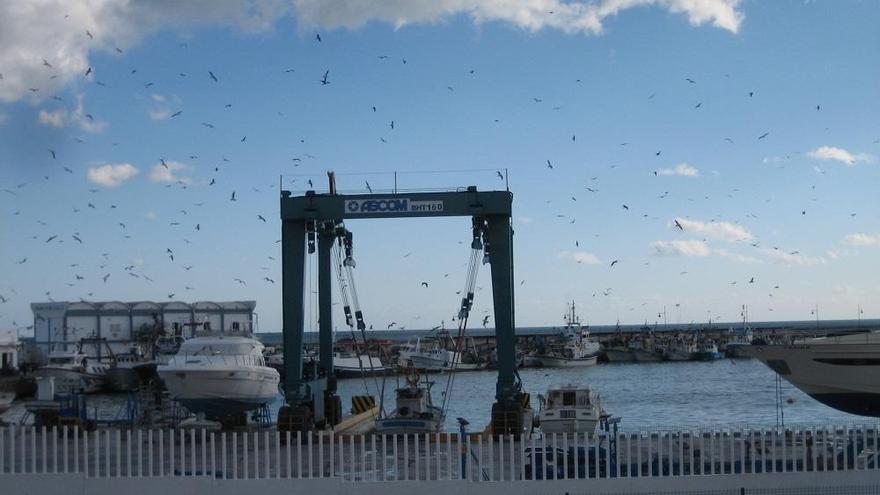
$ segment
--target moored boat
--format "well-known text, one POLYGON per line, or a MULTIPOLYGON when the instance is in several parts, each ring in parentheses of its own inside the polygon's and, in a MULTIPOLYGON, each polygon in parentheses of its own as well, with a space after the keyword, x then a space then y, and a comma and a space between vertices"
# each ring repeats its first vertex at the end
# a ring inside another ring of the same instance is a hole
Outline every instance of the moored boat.
POLYGON ((588 387, 577 387, 573 385, 568 385, 563 387, 555 388, 548 390, 547 397, 540 397, 541 408, 538 414, 541 431, 545 434, 569 434, 586 433, 590 436, 594 435, 601 422, 608 418, 608 414, 602 409, 600 397, 588 387))
POLYGON ((407 377, 407 386, 396 390, 396 400, 395 409, 388 415, 375 421, 376 432, 382 434, 419 434, 439 432, 443 425, 445 418, 445 414, 442 408, 433 405, 429 383, 421 386, 419 376, 411 369, 407 377))

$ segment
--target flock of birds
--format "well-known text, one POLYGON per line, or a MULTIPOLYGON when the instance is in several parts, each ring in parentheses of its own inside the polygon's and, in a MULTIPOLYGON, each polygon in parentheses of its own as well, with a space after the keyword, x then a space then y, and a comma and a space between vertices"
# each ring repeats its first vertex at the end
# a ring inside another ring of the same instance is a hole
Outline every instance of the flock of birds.
MULTIPOLYGON (((129 257, 127 253, 102 252, 100 245, 88 248, 99 257, 95 266, 90 266, 87 261, 69 264, 73 277, 65 283, 71 290, 63 291, 65 297, 75 293, 83 300, 95 300, 96 294, 107 295, 108 291, 101 291, 101 285, 108 286, 115 278, 131 278, 154 282, 149 273, 143 270, 141 264, 118 261, 129 257)), ((199 202, 178 209, 179 219, 172 221, 169 226, 175 228, 189 225, 190 234, 182 234, 176 230, 181 245, 166 246, 163 253, 168 263, 178 265, 181 271, 188 272, 194 267, 191 263, 182 263, 178 251, 187 250, 185 259, 190 260, 198 258, 187 246, 195 243, 191 238, 201 232, 207 222, 208 208, 202 208, 206 202, 199 202), (200 215, 197 211, 207 212, 200 215)), ((60 245, 66 242, 74 242, 81 245, 87 244, 86 238, 75 225, 55 225, 58 231, 45 235, 33 234, 29 240, 46 244, 60 245)), ((271 275, 273 270, 277 272, 277 258, 269 254, 264 261, 268 264, 276 263, 276 267, 263 266, 259 268, 264 272, 256 276, 235 276, 230 282, 245 287, 255 281, 273 285, 277 282, 271 275)), ((75 175, 74 166, 53 164, 70 163, 60 149, 45 148, 52 164, 42 178, 47 181, 59 173, 75 175)), ((111 210, 122 209, 122 205, 101 203, 101 189, 93 188, 87 190, 91 196, 81 204, 72 205, 74 214, 80 214, 88 210, 107 209, 111 210)), ((211 175, 197 186, 211 189, 221 187, 223 169, 231 161, 224 157, 218 164, 210 168, 211 175)), ((2 307, 12 302, 24 305, 15 288, 8 280, 5 286, 0 286, 0 316, 5 312, 2 307)), ((2 187, 3 194, 11 196, 14 204, 25 195, 30 194, 27 188, 37 188, 38 184, 23 183, 13 186, 2 187)), ((100 86, 106 86, 99 78, 100 71, 91 65, 83 74, 83 79, 100 86)), ((306 152, 290 158, 290 165, 297 167, 305 165, 307 160, 314 164, 316 157, 306 152)), ((223 83, 222 74, 213 69, 204 71, 203 76, 207 84, 219 85, 223 83)), ((22 252, 15 262, 18 266, 33 263, 52 263, 50 259, 34 260, 29 252, 22 252)), ((322 87, 332 86, 331 71, 327 69, 313 80, 322 87)), ((595 175, 585 187, 586 193, 593 195, 600 194, 599 177, 595 175)), ((167 299, 171 300, 182 295, 180 289, 193 292, 196 287, 186 285, 166 292, 167 299)), ((196 187, 192 182, 179 178, 165 186, 185 189, 196 187)), ((164 157, 156 157, 159 165, 172 176, 176 166, 164 157)), ((616 293, 613 287, 605 287, 592 292, 592 297, 610 297, 616 293)), ((253 216, 254 221, 269 224, 267 218, 276 216, 265 212, 256 212, 253 216)), ((180 108, 168 113, 167 119, 185 119, 184 109, 180 108)), ((229 203, 238 203, 241 195, 234 188, 227 191, 229 203)), ((116 225, 126 239, 132 236, 126 223, 120 220, 116 225)), ((627 259, 615 258, 607 262, 609 270, 627 263, 627 259)), ((729 281, 730 286, 740 282, 747 284, 757 284, 756 277, 750 275, 741 280, 729 281)), ((548 173, 559 172, 549 157, 543 165, 548 173)), ((760 130, 753 135, 755 140, 769 139, 770 131, 760 130)), ((687 231, 687 226, 675 218, 671 227, 681 232, 687 231)), ((49 58, 42 58, 42 67, 51 72, 55 67, 49 58)), ((484 327, 491 323, 487 308, 479 318, 484 327)), ((508 180, 507 174, 501 170, 496 170, 493 175, 502 182, 508 180)), ((773 282, 768 284, 770 298, 780 287, 779 283, 773 282)), ((301 180, 301 187, 315 188, 315 184, 310 178, 301 180)), ((207 129, 215 129, 217 124, 201 120, 198 124, 207 129)), ((420 290, 431 289, 431 280, 419 281, 420 290)), ((688 85, 698 85, 697 80, 691 77, 683 77, 682 82, 688 85)), ((387 121, 388 132, 395 131, 397 123, 392 119, 387 121)), ((140 84, 145 90, 154 86, 154 81, 148 80, 140 84)), ((621 203, 620 209, 627 214, 632 210, 629 204, 621 203)), ((406 328, 393 321, 386 324, 386 328, 406 328)), ((541 105, 545 100, 541 97, 532 97, 532 104, 541 105)), ((372 194, 373 188, 368 181, 364 181, 364 190, 372 194)), ((743 93, 746 98, 754 98, 756 93, 753 89, 743 93)), ((50 224, 39 219, 33 220, 47 230, 50 224)), ((49 290, 42 294, 50 300, 54 300, 53 291, 49 290)), ((576 219, 559 213, 558 218, 566 218, 572 225, 576 219)), ((11 215, 16 216, 29 214, 17 208, 11 215)), ((61 95, 53 95, 50 99, 60 102, 65 101, 61 95)), ((313 43, 323 43, 323 38, 317 33, 313 43)), ((576 239, 572 242, 576 249, 581 247, 581 239, 576 239)), ((700 111, 703 107, 702 102, 697 102, 693 108, 700 111)), ((252 192, 263 194, 264 190, 252 186, 252 192)), ((234 103, 223 102, 223 108, 230 109, 234 103)), ((93 114, 85 114, 84 118, 95 122, 93 114)), ((734 145, 732 137, 724 137, 723 141, 734 145)), ((134 76, 139 74, 138 69, 132 68, 129 75, 134 76)), ((662 157, 662 150, 653 151, 654 157, 662 157)), ((83 36, 93 39, 91 31, 84 31, 83 36)), ((378 113, 377 106, 371 105, 368 111, 378 113)), ((577 134, 571 134, 570 142, 577 142, 577 134)), ((662 199, 670 195, 667 190, 658 196, 662 199)), ((243 135, 238 142, 247 143, 247 135, 243 135)), ((752 247, 761 247, 760 241, 753 241, 752 247)), ((380 60, 387 60, 389 55, 377 55, 380 60)), ((287 68, 284 73, 295 73, 295 68, 287 68)), ((180 72, 179 77, 190 77, 190 73, 180 72)), ((194 249, 213 249, 204 244, 194 249)), ((30 91, 35 93, 41 90, 37 87, 31 87, 30 91)), ((190 160, 198 160, 198 155, 190 154, 190 160)), ((81 138, 74 138, 77 144, 85 143, 81 138)), ((570 200, 577 203, 577 195, 571 195, 570 200)), ((245 272, 257 267, 240 267, 245 272)), ((475 75, 475 69, 468 69, 468 75, 475 75)), ((384 136, 378 138, 383 144, 388 142, 384 136)), ((630 142, 621 142, 618 146, 627 147, 630 142)), ((785 251, 794 257, 799 251, 785 251)), ((815 105, 815 111, 821 112, 821 105, 815 105)), ((634 304, 629 310, 634 311, 640 308, 634 304)), ((265 193, 274 195, 274 190, 270 188, 265 193)), ((454 93, 455 88, 450 85, 447 90, 454 93)), ((646 212, 641 215, 647 219, 651 213, 646 212)), ((14 326, 28 328, 13 321, 14 326)), ((179 48, 185 49, 188 44, 182 43, 179 48)), ((312 171, 316 176, 321 172, 317 169, 312 171)), ((647 99, 653 99, 656 94, 650 94, 647 99)), ((521 279, 518 285, 524 285, 526 281, 521 279)), ((808 210, 802 209, 801 214, 806 215, 808 210)), ((401 62, 406 65, 407 60, 402 57, 401 62)), ((446 325, 444 321, 434 329, 446 325)), ((89 218, 83 218, 84 223, 90 222, 89 218)), ((22 242, 21 247, 26 249, 27 244, 22 242)), ((641 308, 648 306, 646 302, 641 304, 641 308)), ((116 48, 119 54, 123 53, 122 49, 116 48)), ((680 275, 686 275, 688 271, 682 271, 680 275)), ((4 83, 0 73, 0 84, 4 83)), ((653 174, 657 177, 658 171, 654 170, 653 174)), ((417 322, 421 316, 414 317, 417 322)), ((518 191, 521 195, 527 191, 518 191)), ((281 240, 275 240, 276 246, 281 240)))

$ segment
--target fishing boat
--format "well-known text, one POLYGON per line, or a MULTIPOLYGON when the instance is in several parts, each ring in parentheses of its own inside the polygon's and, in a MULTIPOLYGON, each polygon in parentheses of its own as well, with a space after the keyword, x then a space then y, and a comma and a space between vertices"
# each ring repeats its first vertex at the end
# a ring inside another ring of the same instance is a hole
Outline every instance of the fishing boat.
POLYGON ((747 308, 744 304, 742 311, 743 321, 743 326, 740 328, 731 329, 731 334, 723 350, 726 357, 733 358, 737 358, 748 357, 748 347, 752 344, 753 338, 753 333, 748 323, 748 313, 747 308))
POLYGON ((695 351, 693 354, 693 360, 700 361, 710 361, 718 359, 722 357, 715 342, 710 339, 701 339, 697 342, 695 351))
POLYGON ((793 385, 818 401, 835 409, 856 415, 880 417, 880 331, 808 339, 788 345, 750 345, 747 354, 758 359, 793 385))
POLYGON ((658 346, 657 346, 652 338, 647 338, 645 339, 634 339, 630 340, 627 347, 633 356, 633 360, 637 362, 658 362, 664 360, 664 351, 658 346))
POLYGON ((115 354, 115 358, 106 371, 106 387, 110 390, 116 392, 125 392, 138 389, 140 385, 148 380, 155 374, 156 366, 156 361, 145 355, 140 346, 133 344, 127 353, 115 354))
POLYGON ((540 409, 538 416, 541 431, 545 434, 571 434, 586 433, 590 436, 594 435, 601 422, 610 416, 602 408, 599 395, 595 393, 588 387, 579 387, 572 385, 567 385, 562 387, 549 389, 546 397, 539 397, 540 409))
POLYGON ((38 377, 54 377, 55 392, 66 394, 76 392, 83 393, 93 393, 101 391, 106 385, 107 370, 115 363, 115 357, 106 340, 98 338, 84 338, 77 343, 73 351, 63 350, 54 350, 47 356, 47 364, 35 371, 38 377), (92 346, 95 352, 90 356, 83 351, 92 346))
POLYGON ((674 339, 664 350, 664 358, 669 361, 689 361, 693 359, 693 356, 697 349, 696 345, 690 340, 685 338, 674 339))
POLYGON ((568 313, 564 316, 565 324, 561 343, 549 347, 542 352, 534 356, 539 362, 542 367, 578 367, 595 365, 602 349, 601 344, 590 339, 588 330, 583 326, 575 310, 575 303, 571 302, 568 313))
POLYGON ((396 390, 395 409, 388 415, 375 421, 376 432, 380 434, 419 434, 439 432, 443 426, 445 418, 445 414, 442 408, 433 405, 431 394, 431 382, 421 385, 419 375, 411 368, 406 378, 407 386, 396 390))
POLYGON ((620 343, 616 344, 604 346, 604 352, 606 357, 609 362, 635 362, 635 354, 629 349, 627 345, 620 343))
POLYGON ((207 419, 219 419, 236 415, 261 407, 278 397, 279 372, 267 365, 262 353, 264 346, 258 340, 245 336, 226 335, 200 336, 184 341, 175 356, 166 364, 158 365, 157 371, 173 399, 180 403, 192 412, 204 414, 207 419))

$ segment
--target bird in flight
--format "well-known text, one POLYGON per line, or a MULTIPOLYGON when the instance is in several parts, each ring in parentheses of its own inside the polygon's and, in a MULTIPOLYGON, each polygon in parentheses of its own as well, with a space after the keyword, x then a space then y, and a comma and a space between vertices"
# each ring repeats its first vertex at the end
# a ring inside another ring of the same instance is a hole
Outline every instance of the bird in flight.
POLYGON ((685 78, 688 83, 692 84, 696 84, 696 81, 690 78, 685 78))
POLYGON ((259 220, 264 221, 262 222, 266 223, 266 219, 261 215, 258 214, 257 216, 259 220))
POLYGON ((366 189, 367 187, 368 192, 372 193, 373 191, 368 181, 365 181, 366 189))
POLYGON ((423 281, 422 283, 421 281, 421 285, 427 288, 428 286, 429 288, 429 284, 428 283, 423 281))
POLYGON ((322 42, 322 39, 320 34, 318 32, 316 35, 316 39, 318 42, 322 42))
POLYGON ((231 195, 231 196, 230 200, 232 201, 236 201, 235 192, 234 190, 231 195))
POLYGON ((182 110, 180 110, 170 115, 170 118, 174 118, 181 115, 182 114, 182 110))
POLYGON ((328 80, 329 70, 326 70, 322 77, 321 82, 322 85, 327 85, 331 83, 328 80))
POLYGON ((268 277, 264 277, 264 280, 273 284, 276 282, 272 279, 268 277))
POLYGON ((215 83, 220 81, 218 79, 212 71, 207 71, 209 72, 209 76, 215 83))
POLYGON ((762 139, 766 138, 769 134, 769 132, 766 132, 762 134, 756 139, 762 139))
POLYGON ((674 219, 674 223, 676 227, 683 231, 684 230, 682 224, 676 219, 674 219))
POLYGON ((56 152, 54 150, 50 149, 46 150, 49 152, 52 157, 52 159, 56 159, 56 152))
POLYGON ((553 166, 550 160, 549 159, 545 162, 547 163, 547 168, 552 169, 553 169, 553 166))
POLYGON ((611 262, 610 267, 612 267, 616 264, 619 263, 619 260, 616 259, 611 262))

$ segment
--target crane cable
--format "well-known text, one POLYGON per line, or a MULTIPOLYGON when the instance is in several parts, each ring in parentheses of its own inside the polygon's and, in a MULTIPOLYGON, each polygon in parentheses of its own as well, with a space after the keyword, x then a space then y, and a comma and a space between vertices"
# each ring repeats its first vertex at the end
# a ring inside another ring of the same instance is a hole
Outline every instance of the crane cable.
MULTIPOLYGON (((359 366, 366 391, 369 392, 362 355, 366 355, 368 359, 368 364, 378 395, 383 393, 383 388, 380 388, 371 357, 368 353, 368 345, 366 333, 366 326, 358 299, 353 270, 355 264, 352 254, 352 235, 343 226, 338 237, 340 246, 334 243, 334 251, 336 259, 335 268, 344 306, 345 318, 354 342, 359 366), (363 346, 363 353, 358 347, 357 336, 354 329, 355 325, 360 330, 363 346), (352 318, 352 309, 354 316, 354 322, 352 318)), ((380 411, 384 415, 383 399, 380 395, 380 411)))
POLYGON ((467 327, 468 318, 473 305, 476 282, 479 269, 480 253, 485 249, 481 239, 485 232, 483 219, 474 217, 473 222, 473 238, 471 246, 470 260, 468 266, 465 286, 460 308, 458 314, 458 334, 454 346, 450 374, 447 379, 441 410, 445 414, 448 408, 452 387, 454 383, 457 365, 456 361, 462 357, 464 334, 467 327))

